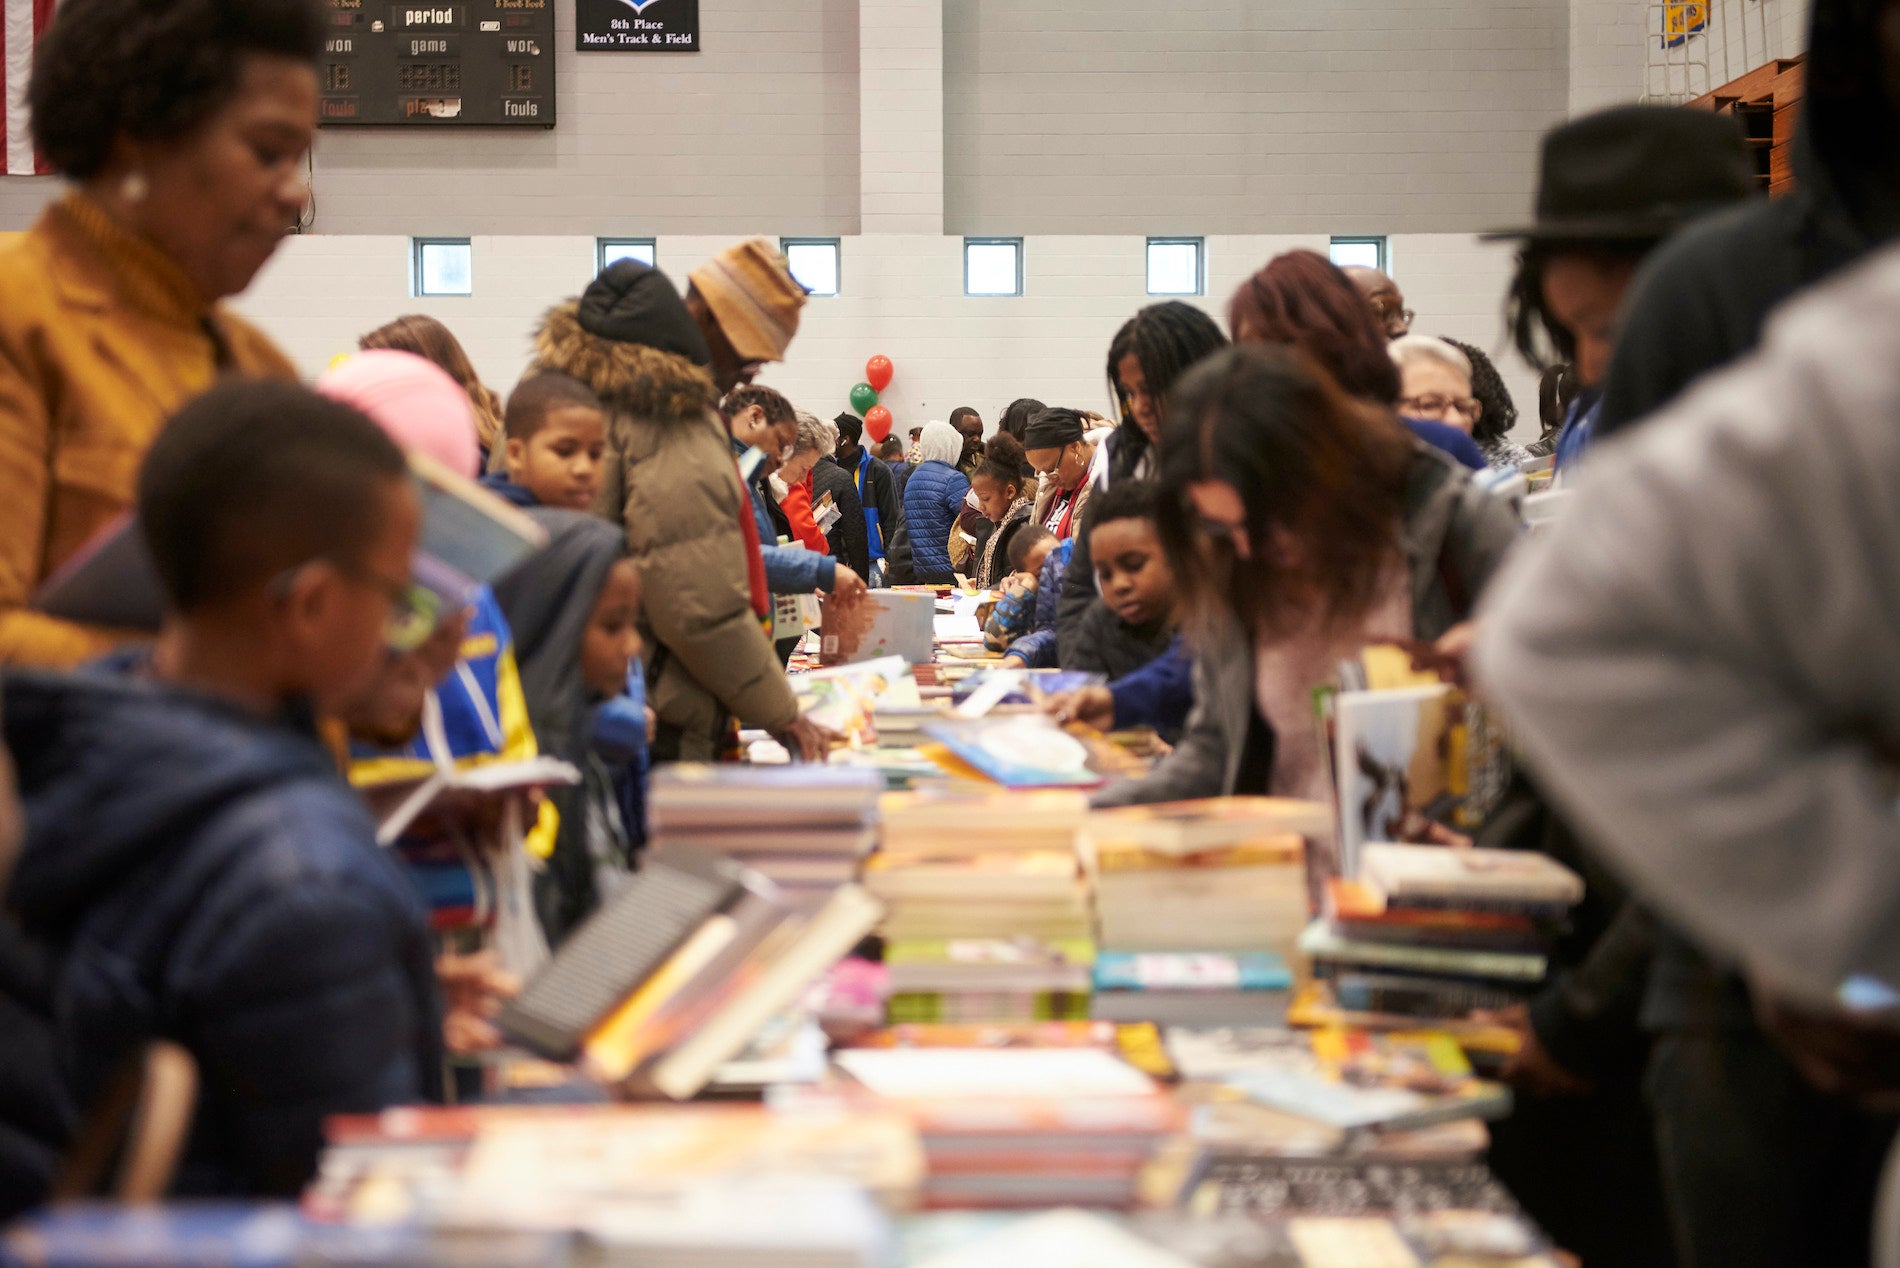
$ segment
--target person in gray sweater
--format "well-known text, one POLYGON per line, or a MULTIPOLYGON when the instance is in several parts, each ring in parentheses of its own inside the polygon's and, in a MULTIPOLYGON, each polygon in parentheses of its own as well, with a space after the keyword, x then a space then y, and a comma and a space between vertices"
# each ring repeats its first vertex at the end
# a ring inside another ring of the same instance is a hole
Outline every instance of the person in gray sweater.
POLYGON ((1276 736, 1259 685, 1273 680, 1283 701, 1309 700, 1312 683, 1292 681, 1296 666, 1312 663, 1328 675, 1362 641, 1436 642, 1466 620, 1489 578, 1518 535, 1517 519, 1504 503, 1478 488, 1457 465, 1412 440, 1392 416, 1351 400, 1323 373, 1285 349, 1243 346, 1218 351, 1187 374, 1171 401, 1159 472, 1158 522, 1196 649, 1195 703, 1179 745, 1150 774, 1097 792, 1094 805, 1112 806, 1244 793, 1306 794, 1313 763, 1292 761, 1294 747, 1317 745, 1310 724, 1276 736), (1263 673, 1263 656, 1283 655, 1278 667, 1263 673))
MULTIPOLYGON (((1703 383, 1643 427, 1604 443, 1581 474, 1565 517, 1499 578, 1480 617, 1474 670, 1554 799, 1655 908, 1749 973, 1771 1030, 1810 1080, 1825 1091, 1877 1095, 1891 1109, 1900 1044, 1891 1009, 1900 980, 1900 858, 1894 781, 1900 740, 1900 379, 1900 257, 1892 251, 1783 311, 1757 354, 1703 383), (1868 1000, 1886 1005, 1885 1017, 1848 1008, 1868 1000)), ((1900 1228, 1879 1232, 1881 1263, 1900 1264, 1900 1228)), ((1807 1231, 1824 1232, 1819 1210, 1807 1231)))

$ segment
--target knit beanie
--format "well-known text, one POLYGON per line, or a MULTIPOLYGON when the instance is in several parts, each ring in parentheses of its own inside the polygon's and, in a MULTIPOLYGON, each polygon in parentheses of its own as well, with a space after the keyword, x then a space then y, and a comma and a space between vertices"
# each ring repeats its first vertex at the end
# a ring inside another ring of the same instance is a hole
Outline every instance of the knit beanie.
POLYGON ((771 241, 756 237, 716 255, 690 274, 690 281, 711 310, 725 336, 742 359, 754 361, 781 361, 798 327, 800 310, 807 301, 807 292, 793 277, 783 256, 771 241))
POLYGON ((859 443, 862 434, 863 426, 862 420, 856 415, 849 412, 842 412, 833 419, 841 435, 855 445, 859 443))
POLYGON ((378 349, 356 353, 336 364, 317 381, 316 391, 329 398, 354 407, 374 421, 405 451, 419 451, 461 475, 474 479, 481 471, 475 419, 468 395, 447 373, 429 361, 407 352, 378 349))
POLYGON ((683 357, 700 367, 710 367, 712 358, 703 334, 673 284, 661 271, 631 258, 620 260, 598 274, 581 295, 576 317, 583 330, 600 338, 642 346, 683 357))

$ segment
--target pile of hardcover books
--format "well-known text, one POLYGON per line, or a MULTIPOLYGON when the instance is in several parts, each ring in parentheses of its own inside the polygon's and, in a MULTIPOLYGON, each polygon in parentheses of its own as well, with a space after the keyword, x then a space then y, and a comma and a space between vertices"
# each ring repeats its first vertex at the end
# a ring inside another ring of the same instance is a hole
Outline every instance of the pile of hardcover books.
POLYGON ((920 1191, 927 1208, 1031 1208, 1053 1206, 1130 1207, 1138 1199, 1142 1172, 1163 1142, 1185 1126, 1185 1110, 1149 1077, 1108 1052, 1090 1047, 1046 1048, 925 1048, 853 1049, 836 1054, 835 1063, 875 1099, 872 1104, 901 1112, 917 1124, 928 1171, 920 1191))
POLYGON ((888 794, 883 798, 880 851, 866 863, 864 886, 889 908, 883 927, 891 976, 890 1016, 893 1021, 1000 1021, 1086 1017, 1094 950, 1086 888, 1074 841, 1087 807, 1079 792, 1046 791, 1011 795, 888 794))
POLYGON ((1093 1016, 1110 1020, 1209 1025, 1278 1022, 1284 1010, 1283 992, 1292 984, 1285 959, 1310 916, 1305 861, 1314 841, 1322 849, 1332 830, 1332 811, 1321 803, 1242 797, 1132 807, 1092 814, 1084 827, 1084 853, 1094 877, 1098 945, 1093 1016))
POLYGON ((770 879, 794 906, 809 907, 821 902, 839 886, 855 881, 859 865, 875 841, 874 822, 882 779, 873 770, 815 765, 768 766, 678 763, 658 767, 650 780, 648 801, 653 853, 662 855, 679 844, 729 857, 770 879))
POLYGON ((1522 1001, 1546 977, 1548 945, 1583 894, 1582 879, 1548 857, 1532 852, 1384 844, 1366 845, 1359 881, 1329 881, 1326 915, 1302 934, 1299 948, 1311 959, 1314 976, 1329 985, 1333 1005, 1356 1018, 1415 1024, 1461 1019, 1474 1010, 1503 1008, 1522 1001))

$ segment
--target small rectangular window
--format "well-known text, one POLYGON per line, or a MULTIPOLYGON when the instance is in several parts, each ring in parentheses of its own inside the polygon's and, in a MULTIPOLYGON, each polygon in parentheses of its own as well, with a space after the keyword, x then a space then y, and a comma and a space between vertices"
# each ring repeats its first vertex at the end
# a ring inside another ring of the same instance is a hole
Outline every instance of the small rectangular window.
POLYGON ((1018 296, 1024 294, 1023 257, 1023 242, 1021 238, 965 238, 965 294, 972 296, 1018 296))
POLYGON ((1147 241, 1147 294, 1161 296, 1199 295, 1205 293, 1204 240, 1198 237, 1149 237, 1147 241))
POLYGON ((656 262, 656 241, 651 238, 604 238, 597 238, 597 272, 603 271, 611 265, 623 259, 635 259, 653 267, 656 262))
POLYGON ((413 293, 418 296, 467 296, 472 294, 472 244, 468 238, 417 238, 413 245, 413 293))
POLYGON ((834 296, 840 294, 840 241, 835 238, 781 238, 781 247, 793 276, 811 295, 834 296))
POLYGON ((1330 260, 1338 267, 1359 266, 1375 269, 1383 272, 1388 270, 1387 237, 1382 236, 1332 236, 1330 244, 1330 260))

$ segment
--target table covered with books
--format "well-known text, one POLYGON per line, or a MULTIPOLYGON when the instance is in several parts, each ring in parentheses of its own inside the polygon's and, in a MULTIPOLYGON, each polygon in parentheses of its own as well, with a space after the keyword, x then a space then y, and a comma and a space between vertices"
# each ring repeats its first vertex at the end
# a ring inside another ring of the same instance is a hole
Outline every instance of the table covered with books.
MULTIPOLYGON (((1516 1035, 1480 1018, 1524 1000, 1545 976, 1545 950, 1583 891, 1579 879, 1542 855, 1389 842, 1415 816, 1456 827, 1494 784, 1497 739, 1455 691, 1410 679, 1376 656, 1348 668, 1323 720, 1344 806, 1250 797, 1090 811, 1086 790, 1152 760, 1155 739, 1058 729, 1036 705, 1064 680, 994 666, 965 595, 900 598, 909 632, 861 631, 846 663, 815 633, 792 670, 801 695, 847 743, 828 766, 792 765, 757 736, 747 764, 660 767, 648 786, 649 840, 641 868, 535 972, 496 1020, 509 1047, 461 1074, 462 1103, 332 1120, 318 1176, 299 1204, 55 1210, 9 1233, 8 1252, 27 1263, 171 1263, 1086 1266, 1551 1264, 1554 1248, 1484 1166, 1488 1122, 1511 1112, 1511 1092, 1494 1078, 1516 1035)), ((455 910, 479 941, 502 922, 455 910)))

